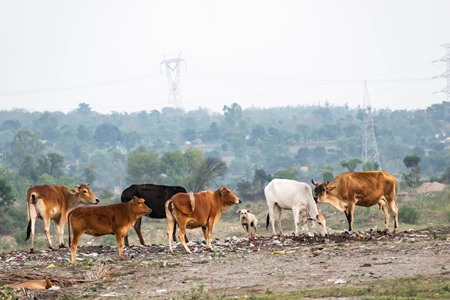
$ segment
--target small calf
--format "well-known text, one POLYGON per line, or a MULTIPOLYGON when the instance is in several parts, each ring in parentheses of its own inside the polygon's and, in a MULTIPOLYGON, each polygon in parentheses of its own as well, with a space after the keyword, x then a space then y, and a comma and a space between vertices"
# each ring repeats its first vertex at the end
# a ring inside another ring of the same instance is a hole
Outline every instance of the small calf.
POLYGON ((72 262, 76 262, 76 255, 77 245, 82 234, 85 233, 94 236, 100 236, 108 234, 115 234, 118 246, 120 258, 124 259, 124 254, 123 250, 124 244, 124 238, 129 232, 136 222, 136 219, 148 214, 152 211, 145 203, 145 199, 136 197, 128 202, 115 204, 104 206, 95 206, 80 207, 74 210, 69 214, 68 218, 69 246, 70 244, 72 262), (70 231, 71 227, 73 231, 73 240, 71 243, 71 236, 70 231))
POLYGON ((244 209, 237 211, 237 213, 240 213, 240 221, 242 226, 247 233, 250 238, 251 236, 250 227, 254 227, 254 235, 256 235, 257 229, 258 221, 255 215, 252 214, 250 210, 244 209))

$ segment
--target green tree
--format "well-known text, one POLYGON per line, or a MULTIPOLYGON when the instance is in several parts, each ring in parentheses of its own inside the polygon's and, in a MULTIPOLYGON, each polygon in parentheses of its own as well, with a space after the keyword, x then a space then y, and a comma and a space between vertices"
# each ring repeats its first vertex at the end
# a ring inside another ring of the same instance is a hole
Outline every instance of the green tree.
POLYGON ((78 113, 81 114, 85 115, 90 113, 91 111, 90 105, 86 103, 79 103, 77 110, 78 113))
POLYGON ((213 183, 216 183, 217 179, 222 178, 225 174, 227 170, 227 166, 225 162, 214 157, 206 157, 201 164, 196 167, 187 179, 186 188, 192 191, 196 192, 201 191, 208 187, 213 183))
POLYGON ((224 105, 223 109, 225 121, 230 125, 230 131, 233 132, 237 129, 242 119, 242 115, 243 115, 242 109, 240 105, 236 103, 232 103, 231 107, 224 105))
POLYGON ((420 169, 419 164, 421 160, 421 158, 415 154, 411 154, 413 155, 408 155, 404 157, 403 162, 406 168, 410 169, 410 174, 404 173, 402 175, 403 178, 409 187, 417 187, 419 186, 420 176, 420 169))
POLYGON ((298 178, 298 171, 289 167, 288 168, 279 170, 274 174, 274 178, 284 179, 288 179, 297 180, 298 178))
POLYGON ((127 179, 128 183, 157 183, 160 179, 160 162, 157 153, 153 152, 151 153, 146 150, 142 147, 141 147, 131 152, 130 153, 127 158, 127 167, 126 165, 127 179))
POLYGON ((40 139, 39 133, 33 133, 27 130, 20 130, 15 136, 13 140, 10 145, 11 151, 6 153, 6 159, 10 166, 19 168, 24 161, 27 154, 29 154, 36 158, 40 154, 41 154, 45 147, 43 142, 40 139))
POLYGON ((33 156, 29 154, 28 153, 25 157, 24 161, 20 167, 18 173, 21 176, 28 179, 29 180, 34 184, 37 182, 38 178, 38 173, 35 161, 33 156))
POLYGON ((363 163, 363 161, 361 159, 357 158, 352 158, 347 161, 343 160, 340 162, 341 166, 348 169, 348 171, 353 172, 354 172, 356 168, 358 165, 363 163))
POLYGON ((98 146, 103 148, 108 147, 114 145, 118 142, 122 142, 123 137, 121 132, 119 128, 116 126, 109 124, 102 124, 96 127, 93 137, 93 139, 98 146))
POLYGON ((93 163, 89 163, 83 170, 83 176, 85 180, 85 183, 93 184, 96 180, 96 173, 98 168, 97 164, 93 163))
POLYGON ((272 176, 270 174, 266 174, 266 172, 262 169, 257 169, 259 170, 255 170, 255 173, 253 179, 253 185, 259 190, 263 190, 263 189, 267 182, 269 182, 272 180, 272 176))
POLYGON ((321 168, 320 172, 322 179, 323 182, 332 181, 334 178, 334 168, 331 166, 325 166, 321 168))
POLYGON ((15 201, 12 191, 13 190, 12 186, 8 183, 6 179, 2 178, 0 178, 0 208, 6 208, 12 205, 15 201))
POLYGON ((46 173, 54 178, 58 178, 64 174, 64 158, 61 154, 52 152, 44 156, 42 156, 38 159, 38 163, 37 170, 39 175, 46 173))

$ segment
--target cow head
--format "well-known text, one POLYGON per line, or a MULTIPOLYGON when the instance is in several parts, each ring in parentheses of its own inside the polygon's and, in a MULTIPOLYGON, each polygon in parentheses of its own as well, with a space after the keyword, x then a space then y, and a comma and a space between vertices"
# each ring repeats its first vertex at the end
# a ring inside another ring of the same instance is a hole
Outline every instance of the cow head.
POLYGON ((323 214, 319 214, 314 218, 308 218, 308 220, 312 221, 312 224, 315 231, 321 236, 325 236, 327 233, 326 221, 323 214))
POLYGON ((314 190, 315 194, 314 199, 316 203, 321 202, 325 202, 326 195, 329 191, 333 190, 336 186, 328 186, 329 182, 328 180, 326 183, 317 183, 312 179, 311 181, 314 186, 315 186, 314 190))
POLYGON ((142 217, 142 216, 150 214, 152 210, 145 204, 145 199, 134 196, 128 203, 131 207, 131 213, 137 218, 135 219, 142 217))
POLYGON ((76 185, 76 189, 74 190, 69 190, 73 193, 74 192, 78 194, 78 197, 81 202, 85 204, 98 204, 99 200, 89 187, 89 184, 79 184, 81 185, 76 185))
POLYGON ((240 199, 233 193, 227 188, 223 186, 222 186, 214 193, 218 193, 219 196, 222 203, 222 211, 226 210, 232 206, 233 204, 237 204, 242 203, 240 199))

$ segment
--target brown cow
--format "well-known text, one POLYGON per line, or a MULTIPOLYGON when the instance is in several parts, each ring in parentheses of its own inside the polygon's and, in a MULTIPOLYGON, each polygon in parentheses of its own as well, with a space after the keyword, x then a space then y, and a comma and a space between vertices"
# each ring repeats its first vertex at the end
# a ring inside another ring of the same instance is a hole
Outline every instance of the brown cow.
POLYGON ((355 205, 369 207, 378 204, 380 210, 382 209, 385 215, 385 229, 388 229, 390 214, 389 210, 394 214, 394 233, 398 231, 398 210, 395 200, 397 193, 397 182, 394 176, 382 170, 380 171, 354 172, 345 172, 340 174, 331 182, 323 183, 319 184, 312 181, 315 186, 315 198, 317 202, 324 202, 329 203, 339 210, 344 212, 347 218, 349 225, 349 231, 353 231, 353 218, 355 205))
POLYGON ((35 226, 36 218, 41 218, 44 222, 44 229, 48 240, 49 248, 53 250, 50 234, 50 220, 54 221, 55 226, 59 239, 59 248, 64 248, 64 229, 68 213, 72 210, 80 206, 100 203, 87 184, 76 185, 76 189, 70 189, 63 185, 39 185, 31 187, 27 191, 27 205, 28 219, 27 236, 25 240, 29 239, 31 233, 31 245, 30 252, 34 253, 34 246, 35 226))
POLYGON ((212 231, 215 224, 220 220, 221 212, 229 209, 232 205, 241 203, 240 199, 224 186, 222 186, 214 192, 208 190, 197 193, 178 193, 166 202, 165 208, 168 225, 167 233, 169 242, 169 251, 173 254, 172 245, 172 233, 177 222, 179 226, 179 237, 187 253, 192 253, 186 245, 185 237, 186 229, 192 229, 201 227, 203 232, 206 243, 206 248, 213 251, 211 243, 212 231))
POLYGON ((124 244, 124 237, 127 236, 130 230, 134 225, 137 219, 148 214, 152 211, 145 203, 145 199, 136 197, 125 203, 119 203, 105 206, 89 207, 80 207, 74 210, 70 213, 68 218, 69 230, 69 243, 71 251, 71 256, 72 262, 76 262, 76 252, 78 243, 81 236, 84 233, 95 236, 100 236, 108 234, 114 234, 118 245, 120 258, 124 259, 124 254, 123 250, 124 244), (70 228, 72 228, 73 234, 73 242, 71 238, 70 228))

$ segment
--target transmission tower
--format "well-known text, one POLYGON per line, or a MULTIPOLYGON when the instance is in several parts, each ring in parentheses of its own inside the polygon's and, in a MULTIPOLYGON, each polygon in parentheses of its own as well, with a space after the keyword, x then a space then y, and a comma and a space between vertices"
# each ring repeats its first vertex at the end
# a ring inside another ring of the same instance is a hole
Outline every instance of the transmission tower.
POLYGON ((160 70, 162 74, 162 66, 164 63, 166 74, 168 79, 169 87, 169 106, 177 107, 181 108, 182 106, 181 96, 179 88, 180 71, 180 67, 181 63, 184 63, 186 70, 186 63, 184 59, 180 58, 181 52, 179 58, 165 59, 160 63, 160 70))
POLYGON ((367 86, 367 82, 364 83, 363 106, 363 113, 364 111, 363 120, 363 134, 362 157, 363 162, 371 162, 374 164, 378 164, 380 170, 381 168, 381 164, 378 151, 375 135, 371 107, 367 86))
POLYGON ((440 91, 447 93, 447 101, 449 101, 450 99, 450 44, 445 44, 441 46, 446 48, 446 55, 440 60, 446 62, 446 71, 440 76, 447 78, 447 87, 440 91))

